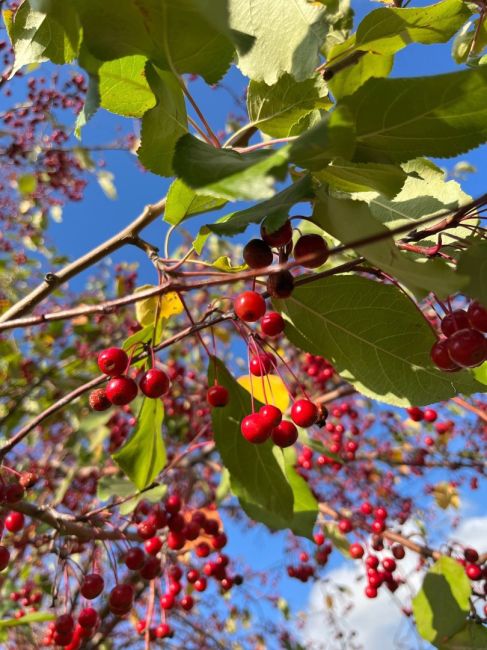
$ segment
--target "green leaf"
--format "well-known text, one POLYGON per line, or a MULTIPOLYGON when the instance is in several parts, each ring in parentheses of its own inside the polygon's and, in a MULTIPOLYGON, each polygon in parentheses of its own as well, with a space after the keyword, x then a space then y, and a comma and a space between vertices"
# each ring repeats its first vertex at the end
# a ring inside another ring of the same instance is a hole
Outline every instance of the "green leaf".
POLYGON ((319 170, 326 166, 332 159, 337 158, 349 159, 353 154, 355 143, 354 127, 349 112, 340 108, 328 114, 316 125, 304 133, 292 144, 290 152, 290 159, 299 166, 312 170, 319 170))
POLYGON ((451 157, 478 146, 487 139, 487 67, 483 66, 476 69, 428 77, 381 79, 370 79, 352 95, 337 103, 349 109, 355 124, 357 141, 355 161, 404 161, 420 156, 451 157))
POLYGON ((164 416, 163 406, 161 400, 144 398, 137 422, 135 431, 123 447, 113 454, 113 458, 127 476, 140 491, 152 483, 166 464, 166 453, 162 433, 162 424, 164 416))
POLYGON ((327 539, 332 543, 334 547, 338 550, 346 557, 350 557, 349 552, 350 543, 346 537, 338 528, 337 523, 325 522, 323 525, 323 529, 327 539))
POLYGON ((433 565, 426 575, 421 589, 412 602, 414 616, 419 634, 425 639, 435 644, 442 642, 461 630, 465 626, 469 608, 469 598, 471 594, 471 586, 464 569, 456 560, 443 556, 433 565))
POLYGON ((310 176, 306 175, 292 185, 291 185, 268 200, 246 209, 226 215, 225 220, 219 220, 212 224, 207 224, 206 228, 217 234, 224 236, 232 236, 244 232, 249 225, 253 223, 260 223, 266 217, 271 217, 278 220, 275 224, 278 228, 287 219, 290 208, 295 204, 299 202, 313 197, 312 185, 310 176))
POLYGON ((135 3, 130 0, 84 0, 78 3, 84 33, 84 38, 88 48, 98 59, 107 61, 133 55, 146 55, 159 69, 179 73, 192 73, 202 75, 208 83, 215 83, 224 75, 232 59, 234 48, 230 40, 232 33, 228 25, 228 10, 225 0, 180 0, 176 3, 170 0, 139 0, 135 3))
POLYGON ((479 623, 468 621, 465 627, 445 642, 438 646, 439 650, 484 650, 487 646, 487 628, 483 625, 479 623))
POLYGON ((413 302, 395 287, 352 275, 338 275, 295 288, 291 298, 284 301, 275 299, 275 307, 287 318, 286 335, 291 342, 303 350, 329 359, 341 376, 366 396, 398 406, 423 405, 445 400, 461 392, 468 394, 481 391, 482 387, 465 371, 453 374, 443 373, 433 367, 428 354, 436 338, 431 328, 413 302))
POLYGON ((37 177, 33 174, 24 174, 17 177, 17 183, 20 194, 31 194, 36 191, 37 185, 37 177))
POLYGON ((254 508, 263 516, 275 515, 290 523, 293 513, 293 493, 286 477, 284 465, 273 452, 273 445, 271 441, 257 445, 249 443, 242 435, 240 429, 241 420, 252 411, 250 394, 237 383, 219 360, 214 358, 210 361, 208 383, 212 386, 216 372, 219 384, 225 386, 229 392, 229 403, 225 407, 212 409, 212 420, 215 443, 224 465, 230 473, 232 491, 242 503, 254 508))
MULTIPOLYGON (((341 98, 352 94, 369 79, 373 77, 378 78, 387 77, 392 70, 394 59, 392 55, 379 54, 375 52, 366 52, 356 63, 341 70, 328 81, 328 85, 336 100, 340 100, 341 98)), ((330 59, 338 56, 342 51, 349 50, 349 44, 355 42, 353 36, 352 38, 334 47, 330 53, 330 59)))
POLYGON ((29 625, 33 623, 39 623, 53 620, 57 617, 54 613, 48 612, 32 612, 26 614, 20 618, 12 618, 0 620, 0 629, 29 625))
POLYGON ((400 8, 390 7, 377 9, 367 14, 358 27, 356 35, 356 49, 364 49, 383 54, 394 54, 411 43, 431 44, 447 42, 462 26, 472 14, 465 3, 461 0, 443 0, 435 4, 414 8, 400 8))
POLYGON ((76 138, 81 139, 81 132, 83 128, 97 111, 100 106, 99 84, 97 76, 90 75, 88 84, 88 88, 83 107, 76 119, 75 126, 75 131, 74 131, 76 138))
MULTIPOLYGON (((264 133, 275 138, 287 137, 292 134, 297 135, 296 127, 300 120, 318 108, 326 109, 331 106, 326 87, 321 75, 317 75, 298 83, 292 76, 284 74, 275 85, 269 86, 263 82, 251 81, 248 88, 247 97, 247 107, 250 120, 264 133)), ((304 120, 302 128, 306 127, 304 120)))
POLYGON ((119 506, 119 511, 122 516, 126 515, 133 511, 140 502, 146 500, 152 503, 160 502, 168 490, 166 485, 158 485, 137 495, 137 487, 130 481, 125 478, 111 477, 107 476, 101 478, 97 484, 97 496, 100 501, 107 501, 113 498, 119 498, 134 497, 119 506))
POLYGON ((100 102, 102 107, 113 113, 126 116, 139 118, 156 105, 156 98, 149 85, 145 75, 146 57, 139 55, 134 55, 102 63, 98 70, 100 102))
POLYGON ((80 41, 80 27, 77 13, 73 5, 65 0, 25 0, 15 13, 9 31, 15 55, 15 60, 11 75, 12 76, 25 65, 42 62, 49 60, 57 64, 63 64, 74 60, 78 52, 80 41))
POLYGON ((397 195, 404 185, 407 175, 401 166, 376 163, 355 163, 337 160, 313 176, 328 184, 333 188, 345 192, 368 192, 372 190, 391 198, 397 195))
POLYGON ((475 378, 480 382, 485 385, 487 385, 487 361, 485 361, 482 365, 478 367, 473 369, 473 373, 475 378))
POLYGON ((137 152, 140 162, 149 170, 164 177, 173 175, 172 162, 175 147, 178 140, 187 130, 187 117, 183 93, 176 78, 172 73, 155 69, 151 64, 147 64, 146 69, 147 80, 157 100, 156 106, 147 111, 142 118, 141 143, 137 152))
POLYGON ((312 539, 318 513, 318 504, 307 483, 295 470, 296 454, 294 449, 289 448, 282 451, 277 449, 274 454, 284 454, 285 472, 293 493, 294 502, 292 519, 289 521, 275 513, 267 512, 258 505, 241 501, 241 505, 251 518, 265 523, 272 530, 279 530, 289 528, 294 534, 312 539))
POLYGON ((287 170, 289 145, 272 152, 258 151, 241 154, 228 149, 218 149, 199 140, 188 133, 178 141, 173 161, 174 171, 186 184, 195 189, 201 189, 204 193, 214 197, 231 200, 240 199, 252 200, 271 197, 274 193, 273 187, 276 180, 284 180, 287 170))
POLYGON ((176 179, 171 185, 168 192, 166 206, 164 216, 164 220, 172 225, 177 225, 188 218, 192 216, 219 209, 226 204, 226 200, 213 197, 196 191, 189 187, 181 179, 176 179))
MULTIPOLYGON (((399 250, 391 236, 367 245, 355 244, 354 249, 381 270, 393 276, 420 298, 432 291, 444 298, 459 291, 466 281, 465 277, 457 273, 444 260, 416 260, 399 250)), ((323 189, 316 192, 320 200, 315 207, 313 218, 324 230, 344 244, 351 244, 357 241, 388 233, 388 228, 375 219, 366 203, 344 199, 337 199, 330 196, 323 189)))
POLYGON ((274 85, 284 73, 290 73, 298 82, 311 77, 319 61, 319 52, 328 30, 327 11, 315 3, 310 3, 305 0, 294 0, 290 3, 279 0, 229 0, 231 26, 236 30, 255 37, 255 41, 251 49, 245 54, 239 53, 238 65, 244 75, 255 81, 263 81, 269 85, 274 85))
POLYGON ((458 273, 468 278, 468 282, 463 291, 466 295, 479 301, 484 305, 487 305, 487 240, 472 243, 466 251, 462 252, 459 258, 457 268, 458 273))

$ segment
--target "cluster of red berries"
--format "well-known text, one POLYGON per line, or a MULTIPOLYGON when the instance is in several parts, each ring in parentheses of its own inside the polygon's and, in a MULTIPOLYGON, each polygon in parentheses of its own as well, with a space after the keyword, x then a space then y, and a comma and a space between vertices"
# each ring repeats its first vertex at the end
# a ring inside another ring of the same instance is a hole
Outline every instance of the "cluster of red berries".
MULTIPOLYGON (((98 356, 98 365, 101 371, 110 377, 106 387, 92 391, 89 397, 90 407, 97 411, 105 411, 112 405, 123 406, 129 404, 136 396, 138 392, 138 387, 136 382, 126 374, 129 366, 129 358, 124 350, 113 347, 101 351, 98 356)), ((169 378, 165 372, 156 368, 152 368, 144 372, 139 382, 139 387, 142 393, 147 397, 155 399, 162 397, 169 390, 170 384, 169 378)))
MULTIPOLYGON (((253 239, 246 244, 243 251, 243 256, 246 263, 251 269, 259 269, 269 267, 274 261, 274 251, 278 257, 279 263, 285 263, 293 252, 296 262, 306 268, 316 268, 325 263, 328 258, 329 250, 326 241, 319 234, 312 234, 302 235, 293 247, 292 239, 293 233, 291 222, 287 220, 282 226, 273 232, 269 232, 264 223, 260 228, 261 239, 253 239)), ((290 296, 294 287, 294 279, 289 270, 282 270, 269 276, 267 283, 267 290, 272 297, 285 298, 290 296)))
POLYGON ((44 637, 42 641, 42 645, 47 646, 60 646, 72 650, 76 650, 81 647, 83 642, 93 636, 96 631, 100 621, 97 611, 90 607, 86 607, 79 612, 77 623, 72 615, 67 613, 60 615, 53 621, 49 623, 44 637))
POLYGON ((485 335, 487 331, 487 311, 479 302, 472 302, 467 310, 459 309, 450 312, 441 320, 441 331, 445 338, 438 340, 431 349, 431 359, 438 368, 446 372, 455 372, 465 368, 480 366, 487 358, 487 339, 485 335))
POLYGON ((42 591, 40 591, 32 581, 27 581, 24 586, 17 591, 11 592, 9 596, 11 602, 17 604, 20 608, 15 611, 13 618, 19 619, 30 613, 37 611, 42 599, 42 591))

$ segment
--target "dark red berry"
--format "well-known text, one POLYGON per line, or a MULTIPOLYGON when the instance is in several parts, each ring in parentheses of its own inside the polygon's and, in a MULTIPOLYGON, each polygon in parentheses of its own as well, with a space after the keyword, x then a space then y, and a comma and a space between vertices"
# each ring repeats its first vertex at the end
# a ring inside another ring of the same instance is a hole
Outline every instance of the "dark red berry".
POLYGON ((276 230, 271 231, 269 227, 266 227, 265 222, 261 225, 260 232, 262 238, 266 244, 275 248, 284 246, 290 242, 292 238, 292 227, 291 223, 288 219, 283 225, 276 230))
POLYGON ((338 525, 338 529, 343 533, 348 533, 352 531, 353 530, 353 526, 350 520, 344 518, 339 520, 338 525))
POLYGON ((139 382, 139 386, 143 394, 150 398, 160 398, 168 392, 170 385, 170 380, 166 373, 159 369, 153 368, 146 371, 139 382))
POLYGON ((471 548, 465 548, 464 551, 464 556, 466 561, 470 563, 475 563, 477 562, 479 558, 479 554, 478 553, 475 549, 471 548))
POLYGON ((101 594, 104 588, 104 580, 101 575, 96 573, 92 573, 85 576, 81 584, 80 591, 83 596, 87 599, 90 600, 95 598, 101 594))
POLYGON ((138 391, 137 384, 131 378, 124 376, 117 376, 109 380, 106 387, 106 394, 111 403, 119 406, 129 404, 136 396, 138 391))
POLYGON ((479 580, 481 579, 483 575, 483 571, 482 570, 478 565, 474 564, 467 564, 465 571, 470 580, 475 581, 479 580))
POLYGON ((234 310, 237 316, 242 320, 248 322, 254 322, 260 319, 265 314, 266 306, 264 298, 256 292, 252 291, 246 291, 237 296, 234 302, 234 310))
POLYGON ((181 599, 180 603, 181 607, 186 611, 190 611, 193 608, 194 604, 194 600, 191 595, 186 595, 181 599))
POLYGON ((475 301, 470 304, 467 312, 470 325, 475 329, 485 333, 487 332, 487 309, 478 302, 475 301))
POLYGON ((229 395, 228 391, 224 386, 218 385, 214 385, 208 389, 207 394, 207 400, 210 405, 214 407, 223 407, 227 405, 229 400, 229 395))
POLYGON ((364 550, 361 544, 357 543, 352 543, 349 548, 349 552, 350 556, 354 559, 358 559, 362 558, 364 554, 364 550))
POLYGON ((288 297, 292 294, 294 287, 294 279, 291 273, 287 269, 273 274, 269 275, 266 284, 267 291, 271 297, 284 299, 288 297))
POLYGON ((255 269, 263 268, 271 265, 273 261, 273 254, 269 245, 260 239, 253 239, 247 243, 243 250, 243 256, 244 260, 249 267, 255 269))
POLYGON ((261 353, 254 356, 250 359, 249 368, 250 372, 255 376, 264 376, 270 373, 275 363, 275 358, 272 354, 266 353, 261 353))
POLYGON ((166 638, 172 636, 172 631, 170 627, 167 623, 162 623, 157 626, 155 630, 155 634, 156 638, 166 638))
POLYGON ((268 427, 273 428, 279 425, 282 419, 282 413, 280 409, 273 405, 268 404, 263 406, 259 410, 259 414, 265 423, 268 427))
POLYGON ((58 616, 54 623, 55 630, 60 634, 64 635, 70 634, 74 631, 75 622, 73 618, 70 614, 64 614, 59 616, 58 616))
POLYGON ((395 559, 400 560, 404 558, 405 556, 405 551, 404 547, 400 544, 393 545, 391 550, 393 555, 395 559))
POLYGON ((126 371, 128 363, 128 357, 124 350, 114 347, 103 350, 99 353, 97 361, 100 370, 105 374, 111 376, 121 375, 126 371))
POLYGON ((137 527, 137 531, 138 535, 141 539, 146 540, 155 536, 157 530, 155 521, 150 518, 139 523, 137 527))
POLYGON ((161 572, 161 564, 159 559, 155 557, 148 557, 139 572, 141 577, 146 580, 152 580, 159 576, 161 572))
POLYGON ((368 585, 365 589, 365 594, 367 598, 372 599, 376 598, 378 594, 378 592, 376 588, 370 585, 368 585))
POLYGON ((241 431, 246 440, 254 444, 260 444, 265 442, 269 437, 271 433, 271 429, 259 413, 253 413, 244 418, 241 423, 241 431))
POLYGON ((166 610, 170 609, 174 606, 175 600, 174 594, 168 593, 162 596, 160 600, 161 607, 166 610))
POLYGON ((112 406, 112 404, 108 398, 106 392, 105 388, 99 388, 101 389, 96 389, 91 392, 88 399, 90 407, 94 410, 101 412, 106 410, 112 406))
POLYGON ((282 316, 277 312, 267 312, 262 318, 261 323, 261 327, 263 334, 272 337, 276 336, 283 332, 285 326, 285 322, 282 316))
POLYGON ((166 498, 165 504, 165 508, 167 512, 173 515, 177 513, 181 510, 182 504, 181 498, 178 493, 173 493, 166 498))
POLYGON ((134 547, 127 551, 124 558, 124 561, 127 567, 131 570, 139 570, 143 566, 145 559, 145 555, 142 549, 138 547, 134 547))
POLYGON ((162 546, 162 540, 158 537, 152 537, 145 541, 144 546, 146 552, 150 555, 155 556, 161 550, 162 546))
POLYGON ((441 331, 446 337, 450 337, 456 331, 470 327, 469 319, 466 311, 462 310, 454 310, 446 315, 441 322, 441 331))
POLYGON ((15 503, 21 500, 24 496, 25 492, 23 487, 19 483, 15 483, 7 486, 5 490, 5 501, 10 504, 15 503))
POLYGON ((427 422, 431 423, 435 422, 438 416, 436 410, 429 408, 428 408, 424 410, 424 420, 427 422))
POLYGON ((416 422, 419 422, 423 420, 424 416, 423 410, 418 407, 409 407, 411 408, 407 408, 408 416, 409 414, 410 419, 416 422))
POLYGON ((167 542, 168 547, 172 550, 180 550, 185 544, 185 539, 184 535, 180 532, 176 532, 170 531, 168 535, 167 542))
POLYGON ((455 372, 461 370, 460 366, 451 359, 448 349, 448 340, 444 339, 436 342, 431 349, 430 356, 434 364, 441 370, 445 372, 455 372))
POLYGON ((291 418, 296 425, 307 428, 311 426, 318 420, 318 409, 314 403, 306 399, 295 400, 291 410, 291 418))
POLYGON ((127 584, 118 584, 111 590, 109 598, 109 607, 112 612, 118 615, 123 612, 126 613, 131 609, 134 596, 134 591, 132 586, 127 584))
POLYGON ((86 629, 91 629, 95 627, 97 623, 98 619, 98 615, 95 609, 89 607, 86 608, 82 609, 80 613, 78 618, 78 622, 80 626, 86 629))
POLYGON ((316 268, 324 264, 328 258, 329 252, 328 246, 325 240, 319 234, 308 234, 300 237, 294 247, 294 256, 296 261, 306 268, 316 268))
POLYGON ((482 333, 477 330, 471 329, 465 329, 455 332, 448 340, 448 351, 452 361, 460 366, 467 367, 474 367, 479 365, 487 358, 487 345, 486 340, 482 333))
POLYGON ((394 559, 392 558, 385 558, 382 560, 382 564, 385 570, 391 573, 393 573, 396 569, 396 563, 394 559))
POLYGON ((297 441, 298 437, 298 432, 296 427, 293 423, 289 421, 284 420, 273 429, 271 434, 273 442, 279 447, 284 448, 291 446, 297 441))

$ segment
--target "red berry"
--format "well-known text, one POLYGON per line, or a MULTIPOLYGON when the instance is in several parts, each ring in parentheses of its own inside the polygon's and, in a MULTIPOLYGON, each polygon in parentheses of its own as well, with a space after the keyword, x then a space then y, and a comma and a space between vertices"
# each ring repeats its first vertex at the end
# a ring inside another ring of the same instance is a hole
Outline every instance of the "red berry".
POLYGON ((343 533, 348 533, 352 531, 353 530, 353 526, 350 520, 345 518, 338 521, 338 529, 343 533))
POLYGON ((207 586, 207 581, 205 577, 199 577, 194 583, 194 587, 196 591, 202 592, 206 590, 207 586))
POLYGON ((281 227, 276 230, 272 231, 267 227, 265 226, 265 222, 261 225, 260 232, 261 236, 265 243, 272 247, 280 247, 284 246, 290 242, 292 238, 292 227, 291 223, 288 219, 281 227))
POLYGON ((186 595, 181 599, 180 604, 182 608, 186 611, 189 611, 193 608, 194 604, 194 600, 191 595, 186 595))
POLYGON ((223 531, 213 537, 212 540, 212 545, 215 550, 219 550, 226 546, 228 540, 226 535, 223 531))
POLYGON ((8 565, 10 558, 10 553, 8 549, 4 546, 0 544, 0 571, 3 571, 8 565))
POLYGON ((259 239, 253 239, 247 243, 243 250, 243 256, 244 260, 249 267, 253 269, 263 268, 272 264, 273 260, 273 254, 269 245, 265 242, 259 239))
POLYGON ((99 388, 101 389, 96 389, 91 392, 88 399, 91 408, 96 411, 104 411, 111 407, 112 405, 106 394, 106 390, 103 388, 99 388))
POLYGON ((367 557, 365 562, 368 569, 373 569, 373 570, 377 568, 379 564, 379 560, 376 555, 371 555, 367 557))
POLYGON ((132 586, 127 584, 118 584, 111 590, 109 598, 109 607, 112 612, 119 615, 121 612, 126 613, 131 609, 134 596, 134 591, 132 586))
POLYGON ((117 376, 109 380, 106 387, 106 394, 111 403, 119 406, 128 404, 134 399, 137 394, 137 384, 131 378, 124 376, 117 376))
POLYGON ((469 319, 466 311, 462 310, 455 310, 445 316, 441 322, 441 331, 446 337, 450 337, 456 331, 470 327, 469 319))
POLYGON ((78 622, 80 626, 86 629, 91 629, 95 627, 97 623, 98 619, 98 615, 95 609, 89 607, 81 610, 78 618, 78 622))
POLYGON ((396 563, 394 559, 392 558, 385 558, 382 560, 382 564, 385 570, 391 573, 393 573, 396 569, 396 563))
POLYGON ((137 529, 137 534, 141 539, 146 540, 155 536, 156 532, 156 523, 151 519, 146 519, 138 524, 137 529))
POLYGON ((210 554, 210 549, 209 545, 205 542, 201 542, 196 546, 195 551, 196 555, 201 558, 206 557, 210 554))
POLYGON ((244 418, 241 423, 241 430, 242 434, 248 442, 255 444, 260 444, 265 442, 270 437, 271 429, 261 415, 257 413, 253 413, 244 418))
POLYGON ((159 576, 161 571, 161 564, 159 559, 155 557, 148 557, 139 572, 139 574, 143 579, 148 580, 152 580, 159 576))
POLYGON ((387 509, 379 506, 375 509, 374 514, 376 519, 383 520, 387 519, 388 513, 387 509))
POLYGON ((169 391, 170 381, 166 373, 159 369, 153 368, 146 371, 139 382, 139 386, 143 394, 150 398, 158 398, 164 395, 169 391))
POLYGON ((392 553, 395 559, 400 560, 404 558, 405 556, 405 551, 404 547, 400 544, 395 544, 397 545, 392 546, 392 553))
POLYGON ((167 538, 167 543, 168 547, 172 550, 180 550, 185 544, 185 538, 183 534, 179 532, 170 531, 167 538))
POLYGON ((364 550, 361 544, 357 543, 354 543, 350 545, 349 550, 350 556, 354 559, 358 559, 362 558, 364 554, 364 550))
POLYGON ((478 553, 475 549, 471 548, 467 548, 465 549, 464 550, 464 556, 466 561, 470 563, 474 563, 478 561, 479 557, 478 553))
POLYGON ((360 510, 362 514, 366 515, 370 515, 373 511, 372 505, 368 502, 363 502, 360 507, 360 510))
POLYGON ((5 520, 5 528, 10 532, 14 533, 18 532, 23 529, 24 523, 24 516, 22 513, 13 511, 8 514, 5 520))
POLYGON ((4 496, 6 502, 12 504, 17 502, 21 500, 24 496, 25 492, 23 487, 19 483, 15 483, 7 486, 5 490, 5 498, 4 496))
POLYGON ((365 594, 367 598, 372 599, 376 598, 378 594, 378 592, 376 588, 370 585, 368 585, 365 589, 365 594))
POLYGON ((227 405, 229 400, 229 395, 228 391, 224 386, 218 385, 214 385, 208 389, 207 394, 207 400, 209 404, 213 407, 223 407, 227 405))
POLYGON ((473 301, 469 306, 467 314, 470 326, 482 332, 487 332, 487 310, 479 302, 473 301))
POLYGON ((273 429, 271 434, 273 442, 279 447, 284 448, 291 446, 297 441, 298 437, 298 432, 296 427, 293 423, 289 421, 284 420, 273 429))
POLYGON ((265 314, 266 306, 264 298, 259 294, 253 291, 245 291, 236 297, 234 301, 234 309, 237 316, 242 320, 248 322, 254 322, 260 319, 265 314))
POLYGON ((141 548, 135 547, 127 551, 124 558, 124 561, 127 567, 131 570, 139 570, 143 566, 145 559, 145 555, 141 548))
POLYGON ((99 353, 97 361, 100 370, 105 374, 111 376, 122 375, 126 370, 128 363, 128 357, 124 350, 114 347, 103 350, 99 353))
POLYGON ((385 527, 385 522, 382 520, 376 520, 372 522, 371 527, 372 532, 376 533, 380 533, 384 531, 386 526, 385 527))
POLYGON ((81 584, 80 591, 83 596, 87 599, 90 600, 95 598, 101 594, 104 588, 104 580, 101 575, 96 573, 92 573, 85 576, 81 584))
POLYGON ((144 546, 146 552, 150 555, 155 556, 161 550, 162 546, 162 540, 158 537, 152 537, 145 541, 144 546))
POLYGON ((200 531, 200 526, 196 522, 192 521, 184 526, 183 534, 186 540, 192 541, 196 539, 199 535, 200 531))
POLYGON ((282 419, 282 413, 280 409, 273 405, 267 404, 259 408, 259 414, 267 426, 271 429, 279 425, 282 419))
POLYGON ((456 332, 448 339, 448 351, 452 361, 461 366, 466 367, 474 367, 480 365, 487 357, 487 343, 482 333, 477 330, 471 329, 464 329, 456 332))
POLYGON ((424 420, 431 423, 435 422, 438 416, 437 417, 437 413, 434 409, 428 408, 424 410, 424 420))
POLYGON ((70 614, 65 614, 58 616, 54 623, 54 627, 57 632, 62 635, 72 634, 73 630, 74 630, 75 622, 73 618, 70 614))
POLYGON ((162 623, 157 626, 155 630, 155 634, 156 638, 166 638, 172 636, 172 631, 170 627, 167 623, 162 623))
POLYGON ((310 427, 317 421, 319 413, 315 404, 306 399, 295 400, 291 410, 291 418, 296 425, 303 427, 310 427))
POLYGON ((316 268, 324 264, 328 258, 329 252, 328 246, 325 240, 319 234, 308 234, 300 237, 294 247, 294 256, 296 261, 306 268, 316 268))
POLYGON ((271 297, 284 299, 288 297, 292 294, 294 287, 294 279, 292 274, 287 270, 283 270, 269 275, 266 284, 267 291, 271 297))
POLYGON ((275 358, 272 354, 266 353, 261 353, 254 356, 250 359, 249 368, 250 372, 255 376, 264 376, 270 373, 275 362, 275 358))
POLYGON ((475 581, 476 581, 481 579, 483 575, 483 571, 482 570, 478 565, 474 564, 468 564, 466 567, 466 573, 470 580, 475 581))
POLYGON ((430 354, 431 359, 437 367, 445 372, 454 372, 460 370, 460 366, 451 359, 448 349, 448 340, 439 340, 432 346, 430 354))
POLYGON ((174 606, 175 600, 175 599, 174 595, 170 593, 166 593, 161 597, 160 602, 162 608, 166 610, 170 609, 174 606))
POLYGON ((171 514, 175 514, 180 511, 182 506, 182 502, 180 497, 178 493, 173 493, 166 498, 165 504, 165 508, 167 512, 171 514))
POLYGON ((282 316, 277 312, 267 312, 262 318, 261 323, 261 327, 263 334, 272 337, 276 336, 283 332, 285 326, 285 322, 282 316))
POLYGON ((424 414, 422 410, 420 408, 416 407, 411 407, 407 409, 408 414, 411 420, 418 422, 423 420, 424 414))

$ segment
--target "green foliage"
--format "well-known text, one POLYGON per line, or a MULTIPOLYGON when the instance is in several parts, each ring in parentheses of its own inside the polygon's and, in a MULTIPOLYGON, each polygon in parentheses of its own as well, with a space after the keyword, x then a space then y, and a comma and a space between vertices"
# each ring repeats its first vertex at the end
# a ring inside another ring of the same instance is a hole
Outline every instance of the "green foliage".
POLYGON ((296 135, 306 128, 306 122, 302 118, 306 117, 318 109, 326 109, 331 106, 326 87, 321 76, 317 75, 297 83, 292 76, 286 74, 281 77, 276 84, 269 86, 263 82, 251 81, 248 88, 247 99, 247 106, 249 117, 254 126, 258 127, 263 133, 275 138, 281 138, 290 135, 296 135))
POLYGON ((487 646, 487 628, 481 624, 469 621, 464 628, 445 642, 438 646, 439 650, 484 650, 487 646))
POLYGON ((465 370, 450 376, 433 368, 428 353, 436 338, 432 330, 413 302, 396 288, 360 277, 338 275, 296 288, 289 300, 274 300, 276 307, 289 321, 285 332, 290 341, 305 351, 323 356, 331 361, 339 374, 365 395, 381 401, 399 406, 424 405, 447 399, 461 392, 469 394, 482 389, 465 370))
POLYGON ((164 220, 173 225, 177 225, 192 216, 207 212, 216 210, 222 207, 226 204, 226 200, 206 195, 196 191, 189 187, 181 179, 176 179, 171 185, 168 192, 164 220))
POLYGON ((441 557, 431 568, 426 575, 421 589, 413 600, 413 611, 418 631, 423 638, 436 645, 445 642, 450 637, 461 631, 466 625, 466 619, 470 609, 469 600, 471 593, 471 586, 464 569, 456 560, 446 557, 441 557))
POLYGON ((327 184, 334 189, 349 193, 357 193, 375 191, 389 198, 394 198, 402 188, 407 178, 406 172, 398 165, 374 163, 354 163, 341 160, 337 160, 320 171, 313 174, 318 180, 327 184))
POLYGON ((78 17, 73 5, 65 0, 25 0, 16 12, 9 26, 9 36, 13 44, 15 56, 15 62, 11 75, 15 74, 19 69, 26 65, 50 60, 54 63, 61 64, 71 62, 77 55, 80 42, 80 27, 78 17))
POLYGON ((188 134, 180 139, 177 144, 173 162, 175 172, 186 184, 195 189, 201 189, 203 193, 218 198, 230 200, 268 198, 274 194, 273 186, 276 180, 284 180, 287 170, 289 146, 273 152, 258 151, 241 154, 228 149, 218 149, 188 134))
POLYGON ((464 288, 464 293, 471 298, 476 299, 486 306, 487 302, 487 242, 483 240, 471 244, 469 248, 460 255, 458 262, 458 272, 468 277, 468 283, 464 288))
POLYGON ((405 161, 424 155, 447 158, 467 151, 485 142, 487 138, 487 67, 428 77, 383 79, 371 79, 352 95, 343 99, 338 105, 348 108, 355 124, 357 145, 355 152, 355 160, 365 162, 405 161))
POLYGON ((145 68, 147 60, 144 56, 134 55, 102 63, 98 70, 100 102, 101 106, 111 112, 129 117, 141 118, 144 114, 156 104, 156 97, 146 79, 145 68))
POLYGON ((153 503, 160 502, 167 492, 167 485, 160 485, 137 494, 137 488, 132 482, 125 478, 107 476, 100 479, 97 484, 97 496, 99 500, 105 502, 113 498, 120 499, 131 497, 130 499, 118 507, 120 514, 124 516, 132 512, 140 502, 146 500, 153 503))
POLYGON ((136 429, 128 441, 117 451, 113 454, 113 458, 127 476, 140 491, 152 483, 166 464, 166 453, 162 433, 162 427, 164 412, 161 400, 144 398, 137 421, 136 429))
POLYGON ((145 113, 142 120, 141 137, 141 143, 138 152, 139 159, 146 168, 155 173, 164 176, 172 176, 172 162, 174 150, 178 140, 187 130, 187 118, 183 93, 174 73, 159 70, 147 63, 146 70, 147 80, 157 100, 156 106, 145 113))
MULTIPOLYGON (((285 455, 269 441, 258 445, 247 442, 240 432, 240 422, 244 417, 252 412, 250 393, 243 389, 232 377, 221 361, 214 359, 210 361, 208 384, 212 385, 216 375, 219 384, 225 386, 229 392, 229 402, 226 407, 212 409, 212 418, 215 443, 225 466, 229 472, 232 491, 239 499, 242 506, 250 516, 274 529, 290 528, 300 535, 310 536, 317 511, 316 502, 304 481, 295 473, 289 454, 285 455)), ((259 408, 260 404, 256 402, 255 409, 259 408)))
POLYGON ((54 613, 48 612, 38 612, 30 612, 19 618, 14 618, 4 619, 0 620, 0 629, 10 628, 15 627, 26 625, 54 620, 56 617, 54 613))

